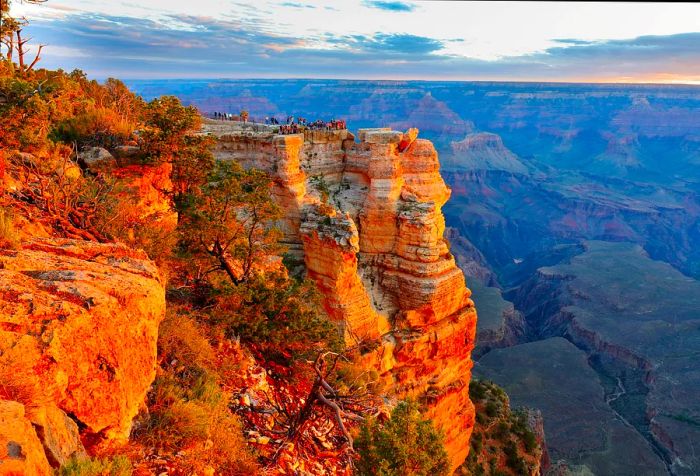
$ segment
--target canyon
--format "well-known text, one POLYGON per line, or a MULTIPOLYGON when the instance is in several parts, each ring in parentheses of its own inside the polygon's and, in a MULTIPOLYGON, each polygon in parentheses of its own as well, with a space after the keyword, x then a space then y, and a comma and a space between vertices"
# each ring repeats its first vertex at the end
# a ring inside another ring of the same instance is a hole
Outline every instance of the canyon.
POLYGON ((452 253, 469 280, 480 319, 475 352, 475 373, 505 386, 514 404, 542 409, 551 458, 584 472, 627 474, 697 474, 698 409, 690 397, 700 390, 689 358, 698 353, 698 306, 694 290, 700 276, 700 115, 700 89, 695 86, 317 80, 131 81, 130 86, 147 97, 168 92, 205 110, 249 110, 252 117, 303 113, 305 117, 345 118, 351 128, 406 126, 405 117, 420 125, 421 136, 431 140, 441 157, 441 174, 453 192, 443 209, 452 253), (575 425, 561 419, 573 411, 575 425), (577 374, 581 381, 566 378, 577 374))

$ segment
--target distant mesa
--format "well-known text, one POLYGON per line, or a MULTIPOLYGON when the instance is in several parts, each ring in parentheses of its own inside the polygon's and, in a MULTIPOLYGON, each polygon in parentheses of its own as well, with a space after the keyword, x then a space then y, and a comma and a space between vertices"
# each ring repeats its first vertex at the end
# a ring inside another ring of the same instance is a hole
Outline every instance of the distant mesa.
POLYGON ((521 174, 528 174, 528 169, 513 152, 506 148, 500 136, 492 133, 481 132, 468 134, 463 140, 451 143, 452 158, 446 162, 446 167, 457 170, 498 170, 521 174))
POLYGON ((424 131, 441 134, 460 135, 474 131, 474 124, 463 119, 444 102, 437 100, 428 92, 412 107, 405 120, 391 123, 391 128, 403 130, 414 127, 424 131))

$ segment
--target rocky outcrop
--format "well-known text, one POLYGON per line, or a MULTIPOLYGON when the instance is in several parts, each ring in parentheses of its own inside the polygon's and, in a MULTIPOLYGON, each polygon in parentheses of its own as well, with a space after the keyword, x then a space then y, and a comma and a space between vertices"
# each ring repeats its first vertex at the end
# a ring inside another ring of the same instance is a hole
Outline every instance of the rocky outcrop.
MULTIPOLYGON (((121 245, 62 239, 34 239, 13 250, 0 250, 0 400, 19 403, 0 403, 0 407, 11 413, 15 425, 23 425, 27 430, 24 446, 29 451, 36 437, 43 446, 42 457, 55 466, 84 451, 78 437, 78 430, 110 439, 122 440, 128 437, 132 422, 155 375, 157 329, 165 310, 164 284, 157 269, 142 251, 135 251, 121 245), (25 420, 32 423, 30 427, 24 425, 25 420)), ((36 457, 32 464, 43 465, 36 457)))
POLYGON ((429 141, 418 139, 416 130, 403 133, 386 129, 366 129, 358 131, 359 143, 349 131, 308 131, 303 134, 276 135, 274 130, 243 130, 232 124, 227 130, 219 126, 208 130, 219 138, 214 152, 219 160, 236 160, 245 166, 260 168, 270 173, 275 182, 274 194, 285 214, 280 226, 290 253, 304 263, 307 274, 315 280, 323 294, 325 307, 329 315, 342 326, 349 345, 372 350, 359 357, 368 367, 375 367, 396 397, 412 396, 425 402, 435 423, 446 432, 448 451, 455 466, 461 463, 468 453, 469 437, 474 421, 474 410, 468 395, 476 319, 476 312, 464 279, 443 237, 445 226, 441 208, 451 195, 441 177, 436 151, 429 141))

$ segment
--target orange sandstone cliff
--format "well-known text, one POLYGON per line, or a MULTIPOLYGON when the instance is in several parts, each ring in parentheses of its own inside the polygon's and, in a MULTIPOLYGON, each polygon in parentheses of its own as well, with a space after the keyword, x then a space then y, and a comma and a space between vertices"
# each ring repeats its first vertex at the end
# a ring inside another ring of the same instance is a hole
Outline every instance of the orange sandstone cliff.
POLYGON ((431 142, 417 138, 417 129, 403 133, 386 129, 359 130, 359 143, 349 131, 308 131, 303 134, 279 135, 262 126, 209 123, 204 131, 218 137, 215 154, 219 160, 235 160, 246 166, 264 169, 274 177, 276 200, 285 212, 280 226, 291 258, 296 258, 323 293, 325 309, 331 317, 343 326, 346 341, 364 350, 360 358, 368 367, 374 367, 396 397, 414 397, 427 404, 430 418, 446 433, 447 449, 455 468, 468 455, 470 434, 474 423, 474 410, 468 392, 472 364, 471 357, 475 334, 476 312, 462 273, 456 264, 443 237, 445 225, 441 209, 451 194, 440 175, 437 154, 431 142))
POLYGON ((137 414, 155 374, 158 326, 165 313, 164 285, 156 267, 142 251, 135 251, 121 245, 55 238, 44 238, 27 241, 17 249, 5 249, 0 255, 0 462, 0 474, 53 475, 50 467, 65 463, 70 457, 84 453, 79 433, 117 440, 128 439, 133 417, 137 414))

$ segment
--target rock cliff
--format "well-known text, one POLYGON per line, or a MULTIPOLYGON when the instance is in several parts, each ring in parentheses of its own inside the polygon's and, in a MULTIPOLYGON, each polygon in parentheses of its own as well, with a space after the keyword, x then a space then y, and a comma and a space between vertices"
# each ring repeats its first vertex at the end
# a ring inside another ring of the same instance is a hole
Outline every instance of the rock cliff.
POLYGON ((0 249, 0 449, 0 462, 8 461, 7 465, 0 465, 0 474, 15 470, 22 474, 52 474, 47 465, 56 466, 84 451, 78 433, 123 441, 128 437, 133 417, 137 414, 155 374, 156 344, 159 324, 164 315, 165 305, 164 285, 157 269, 142 251, 135 251, 120 245, 54 238, 29 240, 16 249, 0 249), (8 433, 5 427, 17 429, 8 433))
POLYGON ((308 131, 303 134, 277 135, 272 130, 254 126, 208 124, 204 131, 217 136, 216 159, 238 161, 245 166, 260 168, 271 174, 275 182, 274 194, 285 215, 280 225, 290 256, 304 265, 308 276, 315 280, 323 294, 326 311, 344 330, 346 341, 364 350, 360 358, 367 366, 375 368, 397 397, 415 397, 429 405, 429 415, 446 434, 448 451, 454 466, 460 465, 468 453, 470 433, 474 423, 474 409, 468 394, 476 320, 476 312, 464 279, 443 237, 445 225, 441 209, 451 194, 440 175, 437 154, 430 141, 418 139, 416 129, 403 133, 386 129, 359 130, 359 143, 349 131, 308 131))

